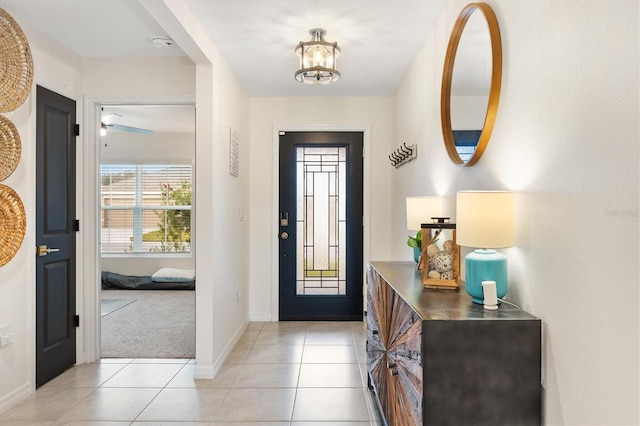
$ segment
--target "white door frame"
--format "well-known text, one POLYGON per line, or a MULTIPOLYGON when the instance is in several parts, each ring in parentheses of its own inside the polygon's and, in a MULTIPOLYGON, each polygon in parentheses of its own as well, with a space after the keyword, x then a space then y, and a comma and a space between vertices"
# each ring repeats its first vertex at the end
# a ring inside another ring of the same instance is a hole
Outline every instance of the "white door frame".
POLYGON ((77 364, 93 362, 99 359, 101 352, 100 344, 101 338, 100 303, 101 290, 99 285, 101 281, 100 258, 100 223, 99 219, 100 207, 99 167, 100 163, 100 110, 103 105, 195 105, 195 98, 120 98, 97 97, 84 99, 84 111, 81 129, 83 144, 81 163, 81 169, 77 169, 82 178, 82 195, 77 199, 82 199, 80 226, 82 236, 78 246, 78 263, 81 288, 79 292, 80 298, 77 303, 81 326, 77 349, 77 364))
POLYGON ((272 191, 273 195, 272 210, 272 248, 272 280, 271 321, 278 321, 279 317, 279 239, 276 237, 279 233, 279 143, 280 132, 294 131, 301 132, 363 132, 363 216, 363 293, 363 307, 366 311, 366 279, 364 279, 367 264, 370 258, 370 219, 371 215, 370 202, 371 145, 370 126, 307 126, 275 125, 273 129, 273 151, 272 155, 273 183, 272 191))

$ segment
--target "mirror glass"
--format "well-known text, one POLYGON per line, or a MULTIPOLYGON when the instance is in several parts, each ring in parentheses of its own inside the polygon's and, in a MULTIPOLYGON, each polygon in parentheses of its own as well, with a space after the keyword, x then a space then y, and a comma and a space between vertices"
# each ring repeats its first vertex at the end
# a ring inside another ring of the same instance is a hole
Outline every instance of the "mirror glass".
POLYGON ((468 6, 462 11, 454 28, 449 44, 443 77, 442 110, 443 135, 448 154, 455 163, 462 166, 470 166, 476 163, 484 151, 492 130, 500 91, 501 67, 501 50, 499 32, 495 16, 487 4, 475 3, 468 6))

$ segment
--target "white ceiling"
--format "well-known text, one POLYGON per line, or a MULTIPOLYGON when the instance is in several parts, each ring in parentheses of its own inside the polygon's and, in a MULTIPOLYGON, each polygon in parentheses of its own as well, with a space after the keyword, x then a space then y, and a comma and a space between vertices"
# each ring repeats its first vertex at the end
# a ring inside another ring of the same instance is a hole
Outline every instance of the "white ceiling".
POLYGON ((195 107, 192 105, 111 105, 109 106, 103 106, 102 111, 103 122, 106 124, 117 124, 150 130, 156 133, 172 133, 195 134, 195 107))
MULTIPOLYGON (((443 9, 444 0, 185 0, 252 96, 391 96, 443 9), (314 27, 327 29, 326 40, 337 42, 343 51, 337 65, 343 77, 334 85, 314 86, 300 84, 293 79, 297 64, 294 49, 298 42, 309 40, 308 30, 314 27)), ((12 14, 18 22, 36 28, 80 56, 87 57, 184 56, 178 45, 163 49, 152 46, 151 37, 167 34, 137 0, 0 0, 0 6, 12 14)))
POLYGON ((157 35, 166 35, 166 33, 141 5, 137 0, 0 0, 0 6, 12 15, 20 25, 24 23, 34 27, 81 57, 125 57, 148 56, 183 56, 184 54, 179 48, 163 49, 155 48, 150 38, 157 35))
POLYGON ((190 6, 220 50, 252 96, 391 96, 431 30, 443 7, 445 1, 427 0, 297 0, 253 0, 217 1, 189 0, 190 6), (326 29, 326 41, 337 42, 342 51, 337 63, 342 76, 338 82, 329 86, 315 86, 297 83, 293 77, 299 63, 294 51, 297 44, 310 39, 309 29, 318 27, 326 29))
MULTIPOLYGON (((445 0, 172 0, 187 2, 213 41, 242 82, 249 95, 255 97, 298 97, 391 96, 441 13, 445 0), (337 66, 343 77, 333 85, 314 86, 297 83, 293 77, 298 64, 294 49, 299 42, 309 40, 309 28, 321 27, 327 31, 326 40, 338 42, 342 52, 337 66)), ((156 22, 138 0, 0 0, 0 6, 10 13, 19 24, 37 29, 81 57, 95 58, 166 56, 186 56, 178 45, 165 48, 154 47, 153 36, 168 36, 167 32, 156 22)), ((157 133, 194 133, 194 106, 129 106, 105 106, 104 113, 116 112, 123 117, 113 117, 113 123, 153 130, 157 133)))

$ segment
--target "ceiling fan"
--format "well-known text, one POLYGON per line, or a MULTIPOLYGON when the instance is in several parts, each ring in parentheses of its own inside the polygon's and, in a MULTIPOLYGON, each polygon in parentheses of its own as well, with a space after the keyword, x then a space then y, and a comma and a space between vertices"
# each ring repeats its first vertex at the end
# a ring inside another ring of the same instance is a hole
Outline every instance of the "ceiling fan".
POLYGON ((125 132, 134 133, 144 134, 148 134, 153 132, 152 130, 136 127, 113 123, 111 122, 114 117, 123 117, 121 114, 113 112, 101 116, 101 134, 102 136, 106 135, 107 131, 110 130, 125 132))

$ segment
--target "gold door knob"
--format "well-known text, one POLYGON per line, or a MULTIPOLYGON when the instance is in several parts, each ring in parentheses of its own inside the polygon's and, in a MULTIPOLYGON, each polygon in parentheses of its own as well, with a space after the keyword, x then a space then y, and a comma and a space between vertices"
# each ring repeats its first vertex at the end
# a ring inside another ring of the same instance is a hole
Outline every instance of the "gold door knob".
POLYGON ((287 232, 282 232, 281 234, 281 238, 284 240, 288 239, 289 236, 287 232))
POLYGON ((37 255, 40 256, 45 256, 50 253, 53 252, 58 252, 61 250, 57 248, 49 248, 45 245, 41 245, 37 247, 37 255))

